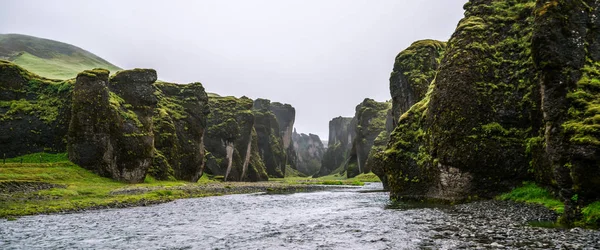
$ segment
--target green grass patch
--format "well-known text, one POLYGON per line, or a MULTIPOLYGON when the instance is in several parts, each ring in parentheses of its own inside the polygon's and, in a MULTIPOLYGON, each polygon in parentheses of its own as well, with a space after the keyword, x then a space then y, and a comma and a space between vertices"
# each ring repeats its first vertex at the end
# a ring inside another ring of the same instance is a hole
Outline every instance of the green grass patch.
POLYGON ((590 204, 582 209, 582 213, 583 217, 581 221, 581 222, 587 226, 592 226, 590 227, 598 228, 600 225, 600 201, 596 201, 596 202, 590 204))
POLYGON ((48 163, 65 162, 69 162, 67 153, 61 153, 55 154, 51 153, 37 152, 39 153, 34 153, 17 157, 11 158, 6 159, 5 162, 8 163, 20 163, 21 161, 24 163, 48 163))
POLYGON ((524 182, 522 187, 515 188, 511 192, 503 194, 498 197, 501 200, 511 200, 519 202, 538 204, 542 205, 560 214, 564 213, 564 204, 556 198, 547 190, 538 186, 534 183, 530 182, 524 182))
POLYGON ((19 157, 12 158, 5 164, 0 164, 0 183, 5 182, 17 183, 21 182, 26 184, 45 183, 60 185, 65 188, 55 188, 33 191, 27 188, 17 192, 0 192, 0 218, 9 218, 17 216, 78 210, 87 208, 116 207, 130 206, 134 204, 163 202, 180 198, 199 197, 210 195, 219 195, 204 192, 200 189, 194 189, 188 192, 181 186, 192 185, 203 185, 214 182, 205 175, 196 183, 190 183, 182 181, 158 181, 148 176, 142 184, 127 184, 99 176, 68 161, 66 154, 35 153, 19 157), (38 163, 40 155, 45 163, 38 163), (24 163, 19 163, 22 158, 24 163))
POLYGON ((41 58, 26 52, 23 52, 12 61, 22 67, 41 76, 53 79, 68 79, 76 77, 77 74, 82 71, 97 68, 106 68, 113 72, 120 70, 118 67, 104 61, 96 60, 88 55, 82 54, 66 55, 58 54, 51 58, 41 58))
POLYGON ((324 185, 344 185, 363 186, 365 182, 381 182, 379 178, 375 174, 371 173, 361 174, 353 178, 348 178, 344 175, 336 174, 329 175, 316 178, 308 177, 297 177, 275 178, 270 178, 269 181, 273 181, 278 182, 291 184, 324 185))

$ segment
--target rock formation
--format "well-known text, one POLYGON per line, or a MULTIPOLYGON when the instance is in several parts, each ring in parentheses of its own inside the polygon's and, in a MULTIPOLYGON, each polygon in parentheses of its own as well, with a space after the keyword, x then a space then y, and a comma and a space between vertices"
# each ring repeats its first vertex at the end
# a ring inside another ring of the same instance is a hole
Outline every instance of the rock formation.
POLYGON ((158 104, 154 114, 155 155, 153 165, 149 172, 153 177, 160 180, 175 179, 195 182, 203 175, 205 150, 203 140, 209 112, 208 97, 201 83, 192 83, 183 85, 163 82, 154 83, 158 104))
POLYGON ((118 72, 108 81, 108 70, 98 69, 81 72, 77 77, 72 96, 72 118, 69 125, 68 140, 68 147, 69 159, 73 162, 98 174, 118 180, 134 183, 142 182, 148 169, 152 163, 154 145, 154 138, 152 128, 152 114, 157 101, 153 93, 152 83, 157 79, 155 70, 139 69, 118 72))
POLYGON ((329 122, 329 129, 328 146, 323 156, 322 161, 321 168, 318 174, 314 175, 314 177, 329 175, 330 174, 343 172, 346 164, 355 134, 355 126, 351 126, 352 118, 344 117, 336 117, 329 122))
POLYGON ((348 177, 350 178, 362 173, 367 173, 371 172, 373 166, 367 164, 367 159, 376 139, 379 135, 381 133, 386 131, 386 123, 391 106, 391 102, 377 102, 371 99, 367 98, 356 107, 356 113, 351 124, 355 126, 355 131, 356 135, 353 140, 352 144, 352 148, 350 152, 346 167, 348 177))
POLYGON ((267 172, 270 177, 283 178, 284 176, 287 158, 279 123, 275 115, 271 110, 271 102, 266 99, 258 99, 254 101, 253 112, 255 119, 254 129, 256 128, 259 152, 266 166, 267 172))
POLYGON ((45 151, 50 152, 64 152, 66 148, 65 138, 68 130, 68 125, 71 115, 71 93, 73 86, 74 80, 61 81, 46 79, 33 74, 10 62, 0 60, 0 157, 13 157, 26 154, 45 151))
POLYGON ((208 172, 217 175, 222 175, 226 181, 262 181, 268 179, 265 166, 260 156, 258 149, 257 133, 254 127, 254 115, 252 111, 253 101, 246 97, 239 98, 231 97, 210 97, 209 102, 211 112, 208 116, 207 127, 204 140, 205 146, 208 152, 206 166, 208 172))
POLYGON ((527 29, 533 29, 531 48, 538 75, 536 84, 540 84, 541 106, 543 121, 539 135, 533 141, 546 148, 542 156, 533 159, 547 158, 549 162, 535 161, 535 172, 553 173, 552 183, 556 183, 561 199, 565 204, 565 218, 568 223, 579 219, 583 207, 600 199, 600 38, 599 1, 538 1, 534 11, 535 19, 533 26, 527 29))
MULTIPOLYGON (((600 41, 597 28, 600 24, 597 11, 600 4, 592 1, 497 1, 473 0, 465 4, 465 15, 449 41, 435 76, 425 97, 400 116, 386 149, 373 153, 373 162, 382 166, 393 199, 427 199, 457 201, 480 197, 491 197, 518 185, 525 180, 535 180, 538 184, 558 190, 565 207, 566 222, 577 220, 582 207, 600 199, 600 171, 597 166, 600 158, 600 135, 598 127, 599 79, 600 41)), ((431 68, 426 65, 407 65, 408 68, 431 68)))
MULTIPOLYGON (((295 160, 296 153, 293 147, 292 138, 293 127, 295 120, 295 108, 288 104, 284 104, 277 102, 272 102, 270 105, 270 109, 276 117, 279 124, 280 132, 282 139, 284 148, 286 152, 286 165, 289 165, 292 169, 296 169, 296 158, 295 160)), ((285 167, 283 173, 285 176, 285 167)))
POLYGON ((325 150, 323 144, 318 135, 312 134, 298 134, 294 128, 292 139, 297 156, 296 158, 297 170, 306 175, 310 176, 318 173, 321 168, 321 163, 325 150))
POLYGON ((392 109, 391 114, 393 118, 393 127, 397 126, 399 117, 416 103, 425 97, 430 83, 434 78, 436 73, 443 53, 446 47, 446 43, 434 40, 421 40, 413 43, 409 47, 398 54, 395 60, 393 70, 390 76, 390 91, 392 98, 392 109))

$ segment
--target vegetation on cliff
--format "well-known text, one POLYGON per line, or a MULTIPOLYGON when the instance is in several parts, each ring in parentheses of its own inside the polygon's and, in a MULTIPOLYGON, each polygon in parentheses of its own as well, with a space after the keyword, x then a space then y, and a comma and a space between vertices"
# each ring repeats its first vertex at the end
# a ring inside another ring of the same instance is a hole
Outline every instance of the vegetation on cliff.
POLYGON ((268 179, 265 166, 258 150, 257 134, 254 125, 254 115, 252 111, 253 101, 246 97, 237 98, 233 97, 214 97, 209 99, 209 105, 212 112, 208 115, 207 126, 204 142, 207 151, 210 152, 207 156, 207 172, 216 175, 224 176, 225 180, 240 181, 259 181, 268 179))
POLYGON ((154 145, 155 149, 152 167, 149 170, 149 174, 159 180, 184 180, 195 182, 203 175, 205 152, 203 140, 209 112, 208 97, 201 83, 192 83, 184 85, 164 82, 158 82, 154 84, 155 90, 154 95, 159 99, 153 115, 153 130, 155 138, 154 145))
MULTIPOLYGON (((545 199, 554 194, 564 203, 564 222, 585 221, 589 226, 592 220, 580 220, 585 215, 589 219, 598 198, 598 177, 600 173, 595 164, 599 158, 597 119, 598 94, 597 79, 599 75, 596 61, 600 60, 596 30, 588 28, 598 26, 596 3, 553 1, 514 0, 500 1, 473 0, 464 5, 465 14, 445 48, 416 51, 412 47, 405 52, 415 58, 430 58, 426 60, 396 62, 395 68, 414 68, 429 76, 429 90, 425 96, 400 116, 385 150, 373 152, 373 161, 383 167, 383 174, 389 183, 392 199, 433 199, 457 201, 483 197, 492 197, 500 192, 519 186, 522 181, 534 181, 545 188, 558 191, 545 193, 532 184, 516 189, 504 198, 530 200, 537 195, 545 199), (437 64, 437 70, 430 71, 437 64)), ((404 91, 409 92, 413 86, 405 84, 404 91)), ((393 72, 390 84, 398 79, 393 72)), ((408 100, 402 93, 402 101, 408 100)))
POLYGON ((346 167, 347 174, 350 178, 362 173, 371 173, 373 166, 366 163, 376 138, 383 132, 386 131, 386 121, 388 116, 388 112, 392 105, 392 102, 377 102, 371 99, 367 98, 356 107, 356 112, 353 123, 355 126, 355 136, 352 142, 352 147, 346 167))
POLYGON ((45 151, 56 152, 64 152, 66 148, 65 136, 70 118, 71 92, 73 88, 74 80, 63 81, 47 79, 36 75, 10 62, 0 60, 0 151, 8 157, 12 157, 29 153, 45 151))

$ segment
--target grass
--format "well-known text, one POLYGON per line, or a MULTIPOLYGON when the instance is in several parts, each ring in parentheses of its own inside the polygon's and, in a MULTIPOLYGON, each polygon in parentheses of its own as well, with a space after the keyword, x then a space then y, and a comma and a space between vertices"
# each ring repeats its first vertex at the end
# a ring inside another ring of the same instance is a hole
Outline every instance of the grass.
POLYGON ((8 52, 9 60, 30 71, 42 76, 53 79, 67 79, 74 78, 80 72, 95 68, 104 68, 114 72, 121 69, 99 57, 89 52, 74 46, 60 42, 23 35, 11 34, 0 34, 0 47, 3 47, 8 52))
POLYGON ((599 228, 600 226, 600 201, 596 201, 596 202, 590 204, 582 209, 582 213, 583 217, 580 223, 586 226, 590 226, 595 228, 599 228))
POLYGON ((269 181, 279 182, 283 183, 294 184, 321 185, 344 185, 363 186, 365 182, 381 182, 379 178, 375 174, 371 173, 361 174, 353 178, 347 178, 343 175, 336 174, 324 176, 318 178, 306 177, 297 177, 275 178, 270 178, 269 181))
POLYGON ((46 163, 61 162, 65 162, 69 161, 67 153, 59 153, 57 154, 40 152, 38 153, 34 153, 13 158, 11 158, 3 160, 7 163, 21 163, 19 162, 28 163, 46 163))
POLYGON ((190 193, 176 188, 187 185, 202 185, 213 182, 205 175, 196 183, 189 183, 181 181, 157 181, 148 176, 143 184, 127 184, 99 176, 68 161, 65 154, 51 154, 37 153, 5 160, 7 164, 0 164, 0 182, 22 183, 29 182, 39 182, 59 185, 65 188, 55 188, 36 191, 15 192, 11 193, 5 192, 0 194, 0 218, 8 218, 16 216, 77 210, 96 207, 117 207, 140 204, 163 202, 180 198, 199 197, 219 194, 198 192, 190 193), (114 191, 134 189, 143 191, 130 193, 114 191), (45 163, 38 163, 40 155, 45 163), (23 165, 19 162, 23 158, 23 165))
MULTIPOLYGON (((189 198, 241 193, 268 191, 276 192, 288 190, 301 191, 305 189, 293 184, 299 184, 301 179, 311 179, 298 177, 276 183, 272 182, 258 183, 227 183, 219 181, 217 176, 212 178, 204 174, 196 184, 182 181, 159 181, 149 176, 145 178, 144 183, 136 184, 128 184, 99 176, 70 162, 66 153, 55 154, 43 153, 35 153, 14 158, 6 159, 6 163, 0 163, 0 218, 13 219, 18 216, 75 211, 87 209, 125 207, 161 203, 183 198, 189 198), (41 156, 43 163, 38 163, 41 156), (48 189, 49 184, 55 187, 48 189)), ((305 184, 324 184, 337 185, 341 184, 362 185, 363 183, 355 179, 345 180, 323 179, 318 183, 301 183, 305 184)))
POLYGON ((538 186, 534 183, 530 182, 524 182, 523 186, 513 189, 511 192, 503 194, 498 197, 501 200, 512 200, 518 202, 522 202, 542 205, 560 214, 564 213, 564 204, 556 198, 547 190, 538 186))

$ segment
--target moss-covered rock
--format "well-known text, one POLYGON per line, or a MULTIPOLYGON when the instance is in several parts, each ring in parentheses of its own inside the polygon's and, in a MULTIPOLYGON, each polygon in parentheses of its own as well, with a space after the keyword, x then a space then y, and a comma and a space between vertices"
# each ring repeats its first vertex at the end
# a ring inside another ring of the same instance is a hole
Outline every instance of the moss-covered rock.
POLYGON ((539 72, 544 123, 543 128, 545 132, 543 140, 550 164, 545 171, 554 173, 554 180, 559 189, 560 198, 565 204, 565 218, 567 222, 572 222, 580 218, 582 208, 600 199, 600 29, 600 20, 598 20, 600 5, 597 1, 538 1, 535 11, 535 20, 532 51, 535 65, 539 72))
POLYGON ((275 115, 271 110, 271 103, 269 100, 260 98, 254 101, 253 111, 254 117, 254 127, 257 134, 258 150, 266 166, 267 174, 271 177, 280 178, 284 177, 287 156, 279 123, 275 115))
POLYGON ((152 113, 157 101, 153 94, 152 84, 156 79, 156 72, 152 70, 119 71, 109 82, 109 71, 102 69, 95 69, 82 72, 77 77, 72 97, 72 118, 69 125, 68 140, 68 147, 69 159, 79 165, 101 175, 118 180, 135 183, 142 182, 148 169, 152 163, 154 139, 152 128, 152 113), (139 74, 152 76, 150 77, 135 77, 139 74))
MULTIPOLYGON (((269 108, 273 113, 277 119, 279 125, 280 133, 282 139, 283 145, 286 155, 286 165, 289 165, 292 169, 296 169, 296 154, 292 140, 293 127, 295 120, 295 108, 288 104, 284 104, 277 102, 271 102, 269 108)), ((282 172, 285 176, 285 167, 282 172)))
POLYGON ((258 144, 256 131, 254 128, 254 115, 252 111, 253 101, 246 97, 237 98, 233 97, 209 97, 210 114, 208 115, 207 128, 204 141, 207 151, 210 152, 207 156, 206 171, 212 174, 224 176, 226 181, 263 181, 268 179, 265 167, 258 151, 258 144))
POLYGON ((323 144, 318 135, 312 134, 303 134, 305 133, 298 134, 294 128, 292 139, 297 156, 296 158, 297 170, 301 173, 307 176, 311 176, 317 174, 321 168, 321 163, 325 150, 323 144))
POLYGON ((312 176, 316 177, 323 176, 335 173, 340 173, 344 171, 355 134, 355 126, 351 125, 353 118, 343 117, 336 117, 329 122, 329 129, 328 146, 323 156, 320 171, 316 174, 312 176))
POLYGON ((435 77, 441 58, 446 47, 446 43, 434 40, 421 40, 413 43, 406 49, 399 53, 396 57, 393 69, 390 78, 390 91, 392 98, 392 107, 393 127, 397 126, 399 117, 413 105, 424 98, 430 83, 435 77))
POLYGON ((45 151, 52 152, 64 152, 66 148, 66 136, 71 113, 71 96, 74 80, 63 81, 52 80, 37 76, 10 62, 0 60, 0 157, 13 157, 26 154, 45 151))
POLYGON ((535 2, 523 0, 499 1, 476 0, 465 3, 465 15, 448 43, 439 67, 434 85, 430 85, 430 91, 425 98, 401 116, 382 159, 384 169, 388 179, 392 197, 399 198, 462 200, 471 197, 490 197, 531 177, 530 159, 526 149, 529 138, 540 137, 538 126, 540 121, 538 85, 531 55, 531 40, 534 20, 533 11, 535 2))
POLYGON ((156 151, 153 165, 149 172, 155 178, 161 180, 175 179, 195 182, 203 175, 205 152, 203 140, 209 111, 207 94, 201 83, 192 83, 184 85, 164 82, 156 82, 154 94, 159 101, 153 115, 153 119, 156 151))
POLYGON ((355 124, 355 131, 356 135, 352 143, 352 148, 350 152, 346 168, 348 177, 351 178, 362 173, 368 173, 372 171, 373 166, 367 163, 367 159, 376 139, 380 133, 386 131, 386 123, 388 116, 388 112, 392 105, 391 102, 377 102, 367 97, 361 104, 357 105, 353 124, 355 124))

